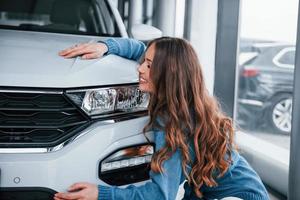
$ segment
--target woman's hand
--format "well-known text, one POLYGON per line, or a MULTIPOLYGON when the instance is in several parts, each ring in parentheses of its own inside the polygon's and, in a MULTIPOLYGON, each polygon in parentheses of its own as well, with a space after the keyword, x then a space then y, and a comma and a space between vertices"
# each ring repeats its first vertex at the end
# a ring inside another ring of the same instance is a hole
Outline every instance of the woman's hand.
POLYGON ((67 193, 56 193, 54 197, 54 200, 97 200, 98 198, 98 189, 97 185, 88 183, 75 183, 69 188, 67 193))
POLYGON ((100 43, 84 43, 76 45, 66 49, 59 52, 59 55, 64 57, 65 58, 70 58, 82 55, 82 59, 93 59, 102 57, 108 50, 108 48, 106 44, 104 43, 98 42, 100 43))

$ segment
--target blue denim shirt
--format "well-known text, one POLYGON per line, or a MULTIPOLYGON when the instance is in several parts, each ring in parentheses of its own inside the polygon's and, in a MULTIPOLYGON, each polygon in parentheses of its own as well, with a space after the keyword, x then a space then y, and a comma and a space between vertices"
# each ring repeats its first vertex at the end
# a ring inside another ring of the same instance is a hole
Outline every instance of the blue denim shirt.
MULTIPOLYGON (((164 173, 155 173, 150 170, 150 181, 144 185, 140 186, 131 185, 125 188, 98 185, 99 192, 98 200, 151 200, 155 199, 162 200, 175 200, 180 183, 181 184, 186 180, 181 166, 182 159, 180 151, 178 149, 170 158, 163 163, 164 173)), ((203 186, 200 189, 204 196, 203 199, 220 199, 226 197, 236 197, 247 200, 269 200, 268 194, 260 178, 243 157, 236 151, 232 151, 232 164, 226 173, 220 178, 216 179, 218 186, 213 187, 203 186)), ((127 58, 135 60, 139 59, 145 50, 145 45, 138 41, 131 39, 109 39, 103 42, 108 45, 108 54, 115 54, 127 58)), ((154 141, 156 145, 156 151, 165 146, 165 132, 158 130, 154 130, 154 141)), ((194 193, 192 188, 186 182, 183 189, 185 189, 184 200, 200 200, 194 193)), ((193 147, 191 145, 190 152, 191 157, 194 158, 195 154, 193 147)), ((189 165, 188 172, 191 168, 189 165)))

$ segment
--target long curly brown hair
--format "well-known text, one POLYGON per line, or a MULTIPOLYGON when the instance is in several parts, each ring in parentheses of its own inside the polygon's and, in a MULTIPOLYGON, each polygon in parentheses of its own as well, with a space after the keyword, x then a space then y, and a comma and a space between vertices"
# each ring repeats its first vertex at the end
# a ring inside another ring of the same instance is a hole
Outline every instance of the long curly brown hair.
POLYGON ((162 129, 165 131, 166 146, 156 152, 153 157, 151 164, 151 168, 154 172, 163 173, 162 163, 166 160, 178 149, 182 152, 182 169, 189 183, 198 197, 202 197, 200 190, 201 186, 206 185, 210 187, 217 185, 216 178, 220 177, 226 172, 230 165, 231 161, 231 151, 233 148, 233 133, 234 135, 232 120, 223 114, 218 103, 214 97, 210 95, 205 86, 202 70, 195 51, 188 41, 178 38, 163 37, 151 41, 148 46, 154 45, 155 53, 152 63, 150 73, 150 77, 153 83, 153 88, 148 109, 149 109, 150 121, 143 130, 146 131, 154 127, 162 129), (189 149, 189 144, 193 144, 195 153, 195 157, 192 161, 189 149), (162 119, 164 125, 163 127, 157 122, 157 118, 162 119), (192 168, 188 174, 187 168, 189 164, 192 168), (216 177, 214 172, 218 172, 216 177))

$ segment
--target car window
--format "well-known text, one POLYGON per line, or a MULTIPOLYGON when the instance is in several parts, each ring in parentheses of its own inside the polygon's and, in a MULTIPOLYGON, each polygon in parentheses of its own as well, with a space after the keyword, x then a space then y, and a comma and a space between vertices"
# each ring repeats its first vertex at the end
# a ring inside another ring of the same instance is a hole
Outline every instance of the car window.
POLYGON ((288 50, 290 51, 286 51, 278 60, 279 63, 290 65, 293 65, 295 60, 295 50, 288 50))
POLYGON ((103 22, 99 24, 103 25, 101 27, 102 31, 108 34, 111 34, 115 32, 115 26, 114 24, 115 22, 112 17, 112 13, 110 9, 107 9, 104 1, 98 1, 99 5, 100 13, 99 19, 103 22))
POLYGON ((274 64, 279 67, 286 68, 290 68, 290 69, 294 68, 295 56, 295 47, 286 47, 282 49, 274 56, 273 61, 274 64))
POLYGON ((0 0, 0 28, 23 30, 49 32, 79 34, 106 36, 120 36, 118 28, 113 15, 106 1, 102 0, 98 2, 94 0, 0 0))

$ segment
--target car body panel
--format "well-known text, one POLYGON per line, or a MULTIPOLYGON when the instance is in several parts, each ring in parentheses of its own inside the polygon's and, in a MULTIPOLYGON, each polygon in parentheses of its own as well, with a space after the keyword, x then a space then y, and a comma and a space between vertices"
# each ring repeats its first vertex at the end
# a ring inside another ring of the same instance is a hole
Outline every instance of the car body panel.
POLYGON ((104 38, 84 36, 60 34, 20 31, 4 30, 0 30, 0 42, 1 46, 0 53, 0 58, 1 62, 0 67, 1 72, 0 77, 0 86, 7 86, 38 87, 57 88, 84 87, 127 83, 138 82, 137 71, 137 63, 133 61, 113 55, 109 55, 98 59, 87 60, 83 60, 79 57, 70 59, 66 59, 58 55, 59 51, 78 43, 103 40, 104 38))

